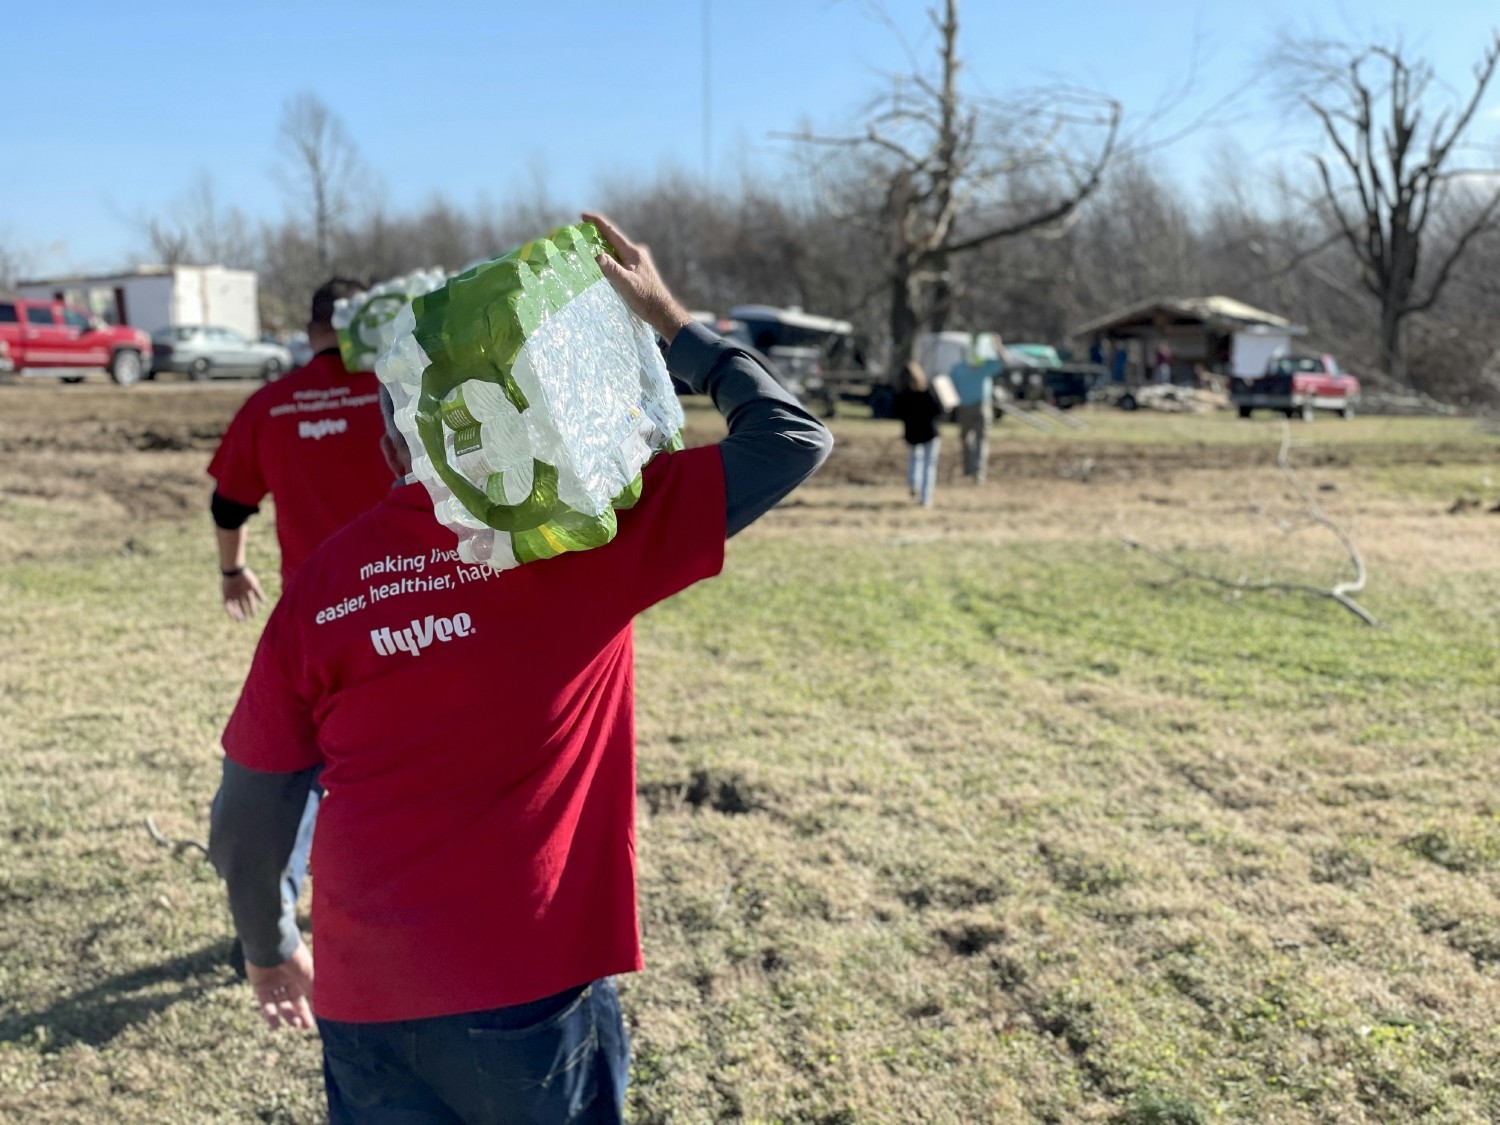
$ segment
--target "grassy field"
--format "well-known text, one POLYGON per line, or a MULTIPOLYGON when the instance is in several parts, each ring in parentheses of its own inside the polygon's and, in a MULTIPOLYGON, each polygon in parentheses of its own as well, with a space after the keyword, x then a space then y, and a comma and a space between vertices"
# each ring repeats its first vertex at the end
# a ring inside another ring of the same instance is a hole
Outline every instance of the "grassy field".
MULTIPOLYGON (((1318 528, 1284 534, 1300 508, 1273 466, 1280 425, 1220 418, 1087 414, 1088 431, 1051 434, 998 426, 992 482, 974 489, 952 479, 957 440, 949 437, 936 511, 911 509, 892 425, 840 420, 840 446, 821 478, 732 544, 725 575, 647 614, 638 628, 640 856, 648 972, 621 983, 634 1042, 633 1119, 642 1122, 1394 1122, 1496 1122, 1500 1112, 1500 712, 1496 703, 1500 439, 1468 421, 1327 420, 1296 428, 1295 462, 1326 510, 1355 530, 1372 573, 1365 604, 1386 626, 1373 631, 1327 600, 1193 585, 1119 543, 1127 534, 1225 576, 1331 583, 1348 572, 1338 544, 1318 528)), ((203 464, 244 387, 0 387, 0 1121, 309 1122, 321 1118, 316 1040, 265 1032, 224 964, 229 932, 220 886, 197 852, 159 847, 142 826, 150 814, 170 837, 202 836, 217 773, 216 739, 252 652, 256 629, 234 627, 217 607, 203 464)), ((266 519, 251 537, 262 577, 276 572, 266 519)), ((710 438, 714 423, 695 410, 693 433, 710 438)))

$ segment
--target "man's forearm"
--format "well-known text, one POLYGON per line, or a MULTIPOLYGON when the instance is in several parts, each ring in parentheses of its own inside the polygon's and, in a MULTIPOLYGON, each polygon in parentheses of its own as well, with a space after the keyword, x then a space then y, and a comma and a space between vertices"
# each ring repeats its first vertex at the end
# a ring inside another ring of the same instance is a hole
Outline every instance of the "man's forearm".
POLYGON ((242 525, 233 529, 215 527, 218 547, 220 570, 225 572, 243 569, 247 564, 246 554, 247 532, 246 526, 242 525))
POLYGON ((296 924, 296 903, 283 891, 287 870, 316 769, 280 774, 251 770, 225 758, 221 786, 212 808, 209 847, 211 861, 226 883, 231 912, 249 963, 270 968, 289 958, 301 941, 296 924))
POLYGON ((695 322, 677 332, 667 357, 672 374, 698 393, 707 393, 728 422, 729 434, 720 444, 725 471, 727 528, 732 536, 765 513, 814 472, 827 457, 833 445, 832 435, 750 356, 695 322))
POLYGON ((210 510, 217 534, 221 570, 230 571, 243 568, 246 564, 245 548, 247 535, 245 526, 250 517, 258 512, 258 507, 243 504, 225 497, 216 490, 211 497, 210 510))

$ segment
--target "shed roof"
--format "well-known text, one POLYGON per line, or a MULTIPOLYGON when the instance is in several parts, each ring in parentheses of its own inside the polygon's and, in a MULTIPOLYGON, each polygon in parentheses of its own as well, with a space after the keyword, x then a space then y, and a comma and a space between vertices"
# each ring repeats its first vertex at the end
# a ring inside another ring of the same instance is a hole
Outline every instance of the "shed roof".
POLYGON ((1250 328, 1267 328, 1280 330, 1289 335, 1302 335, 1307 329, 1281 316, 1252 306, 1233 298, 1222 296, 1203 297, 1173 297, 1155 298, 1109 314, 1080 326, 1074 332, 1080 337, 1108 331, 1155 324, 1159 315, 1165 317, 1171 325, 1188 325, 1199 324, 1228 331, 1250 328))

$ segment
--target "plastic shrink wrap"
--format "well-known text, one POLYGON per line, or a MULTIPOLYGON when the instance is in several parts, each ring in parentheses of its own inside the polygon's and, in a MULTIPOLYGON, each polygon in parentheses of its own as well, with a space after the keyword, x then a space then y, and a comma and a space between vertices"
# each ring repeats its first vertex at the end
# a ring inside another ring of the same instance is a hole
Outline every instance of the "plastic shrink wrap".
POLYGON ((562 228, 495 260, 479 264, 402 307, 389 322, 390 341, 374 368, 394 400, 397 423, 413 455, 413 471, 431 494, 437 518, 457 534, 460 558, 500 569, 604 544, 616 535, 616 513, 640 499, 643 467, 658 451, 679 448, 683 416, 651 328, 635 317, 603 277, 595 256, 609 251, 592 224, 562 228))
POLYGON ((401 309, 416 297, 434 291, 446 281, 447 275, 440 269, 416 272, 381 283, 353 299, 339 299, 335 304, 332 323, 337 333, 341 355, 346 369, 351 372, 370 371, 378 356, 392 345, 395 333, 395 320, 401 309))

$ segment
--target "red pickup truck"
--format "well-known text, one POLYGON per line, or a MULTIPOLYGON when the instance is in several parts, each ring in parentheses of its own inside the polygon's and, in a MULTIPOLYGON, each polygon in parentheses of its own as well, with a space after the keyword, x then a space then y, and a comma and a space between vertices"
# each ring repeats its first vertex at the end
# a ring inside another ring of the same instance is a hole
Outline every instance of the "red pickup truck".
POLYGON ((1353 417, 1360 395, 1358 378, 1341 372, 1334 357, 1325 354, 1320 356, 1286 356, 1272 359, 1264 375, 1254 379, 1236 377, 1231 381, 1230 397, 1241 418, 1249 418, 1257 408, 1283 412, 1288 418, 1299 417, 1310 422, 1318 409, 1335 411, 1347 419, 1353 417))
POLYGON ((150 371, 152 351, 148 334, 127 326, 111 326, 63 302, 16 297, 0 296, 0 354, 6 354, 10 368, 24 375, 60 376, 65 382, 78 382, 90 373, 107 372, 119 385, 135 384, 150 371))

